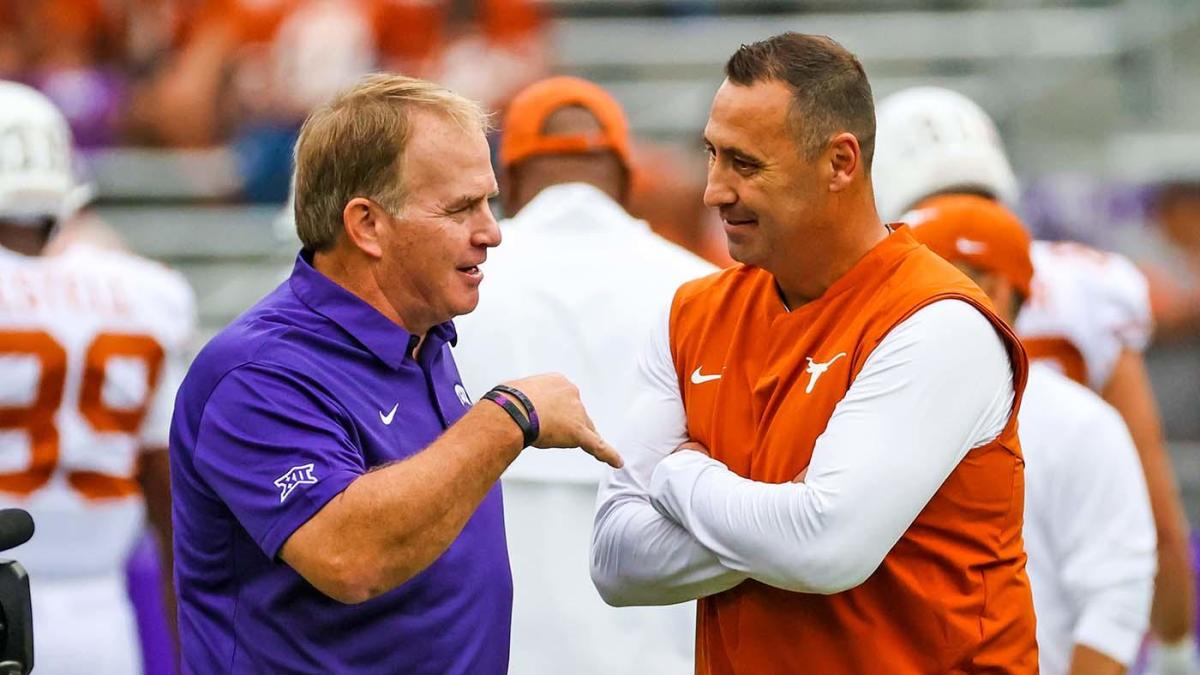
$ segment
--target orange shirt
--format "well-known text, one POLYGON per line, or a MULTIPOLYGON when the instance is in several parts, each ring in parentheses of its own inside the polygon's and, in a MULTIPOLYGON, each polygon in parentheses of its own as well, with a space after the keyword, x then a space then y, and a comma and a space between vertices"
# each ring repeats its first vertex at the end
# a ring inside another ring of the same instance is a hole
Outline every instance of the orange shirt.
POLYGON ((1016 399, 1007 426, 995 442, 969 451, 868 581, 848 591, 828 596, 787 592, 752 580, 699 602, 697 673, 716 675, 731 673, 1036 673, 1037 665, 1034 618, 1021 535, 1024 492, 1023 462, 1016 432, 1016 413, 1026 376, 1026 358, 1015 336, 991 308, 986 296, 956 269, 919 244, 903 226, 865 256, 820 298, 789 313, 782 304, 770 273, 742 266, 684 285, 677 294, 671 313, 670 338, 691 438, 706 445, 714 457, 745 478, 771 483, 789 482, 808 466, 814 444, 872 351, 894 327, 926 305, 941 299, 960 299, 978 308, 994 325, 1012 353, 1016 399), (687 377, 698 367, 714 368, 724 366, 719 386, 693 386, 687 377))
POLYGON ((30 62, 24 64, 28 70, 35 71, 44 66, 91 66, 115 54, 117 30, 112 14, 100 0, 39 0, 25 3, 0 2, 0 34, 10 33, 4 38, 14 43, 4 47, 17 47, 30 62))
MULTIPOLYGON (((455 35, 455 20, 452 2, 440 0, 342 0, 346 12, 361 12, 373 26, 375 45, 384 67, 410 73, 412 66, 437 55, 455 35)), ((304 0, 205 0, 193 23, 203 26, 223 26, 231 30, 236 45, 266 43, 274 40, 280 27, 289 16, 306 5, 304 0)), ((478 0, 472 4, 469 25, 480 32, 488 41, 500 44, 519 42, 539 33, 545 24, 545 17, 538 4, 529 0, 478 0)))

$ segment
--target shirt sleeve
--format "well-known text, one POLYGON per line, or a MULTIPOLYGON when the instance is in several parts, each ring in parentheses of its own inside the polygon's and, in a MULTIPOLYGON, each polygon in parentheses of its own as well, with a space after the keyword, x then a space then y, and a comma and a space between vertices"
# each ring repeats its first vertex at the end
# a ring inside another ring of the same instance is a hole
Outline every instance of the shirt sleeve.
POLYGON ((830 594, 853 588, 870 576, 967 452, 994 439, 1004 429, 1015 397, 1009 354, 993 326, 978 310, 959 300, 946 300, 930 304, 896 327, 872 353, 816 443, 804 483, 768 484, 742 478, 719 462, 693 451, 678 452, 657 464, 649 487, 654 506, 688 531, 727 566, 770 585, 792 591, 830 594))
POLYGON ((745 579, 746 574, 730 570, 683 528, 657 511, 650 502, 647 489, 653 468, 687 439, 686 419, 669 345, 669 304, 654 328, 646 349, 639 355, 637 380, 628 418, 614 441, 626 464, 612 473, 600 486, 593 534, 591 569, 593 581, 605 601, 613 605, 662 605, 687 601, 732 588, 745 579))
POLYGON ((1081 306, 1088 312, 1079 323, 1083 326, 1091 325, 1098 334, 1087 339, 1086 356, 1090 358, 1089 373, 1089 386, 1101 392, 1111 376, 1114 367, 1122 351, 1129 350, 1140 353, 1144 351, 1152 337, 1153 323, 1150 306, 1148 282, 1139 269, 1124 256, 1113 253, 1102 253, 1105 267, 1097 273, 1093 271, 1082 279, 1087 295, 1081 306))
POLYGON ((1033 244, 1032 252, 1035 270, 1033 298, 1021 312, 1016 323, 1018 333, 1027 336, 1065 339, 1084 359, 1086 370, 1086 384, 1096 392, 1104 389, 1123 350, 1143 352, 1152 337, 1153 325, 1147 279, 1124 255, 1096 250, 1073 242, 1038 242, 1033 244))
POLYGON ((349 419, 339 405, 304 376, 276 365, 246 364, 224 376, 206 402, 193 455, 196 471, 229 509, 267 556, 274 558, 289 536, 366 470, 360 450, 356 447, 349 419))
POLYGON ((1135 658, 1148 625, 1156 568, 1156 537, 1146 484, 1133 440, 1117 412, 1096 399, 1095 412, 1079 425, 1071 439, 1056 446, 1054 489, 1050 494, 1053 501, 1038 513, 1057 552, 1055 563, 1075 616, 1074 642, 1091 647, 1127 665, 1135 658))

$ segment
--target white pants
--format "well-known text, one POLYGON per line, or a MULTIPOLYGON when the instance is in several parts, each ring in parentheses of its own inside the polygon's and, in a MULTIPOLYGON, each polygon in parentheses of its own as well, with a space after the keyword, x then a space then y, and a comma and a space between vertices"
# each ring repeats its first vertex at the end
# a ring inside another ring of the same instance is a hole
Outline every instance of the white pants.
POLYGON ((503 484, 506 528, 514 585, 514 600, 510 673, 514 675, 601 675, 647 673, 657 675, 687 675, 694 672, 695 602, 665 607, 612 608, 603 602, 591 581, 589 568, 590 544, 597 486, 593 484, 539 482, 507 478, 503 484))
POLYGON ((133 675, 143 672, 135 621, 123 579, 115 576, 44 580, 39 581, 30 576, 34 628, 35 674, 40 675, 133 675))

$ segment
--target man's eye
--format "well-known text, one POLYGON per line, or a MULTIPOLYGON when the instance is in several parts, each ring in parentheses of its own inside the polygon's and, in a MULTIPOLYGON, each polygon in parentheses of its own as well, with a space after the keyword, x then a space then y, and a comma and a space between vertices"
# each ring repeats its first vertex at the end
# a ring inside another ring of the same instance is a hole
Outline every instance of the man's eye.
POLYGON ((732 163, 735 169, 740 172, 746 172, 751 171, 756 168, 756 165, 743 159, 737 158, 733 158, 732 163))

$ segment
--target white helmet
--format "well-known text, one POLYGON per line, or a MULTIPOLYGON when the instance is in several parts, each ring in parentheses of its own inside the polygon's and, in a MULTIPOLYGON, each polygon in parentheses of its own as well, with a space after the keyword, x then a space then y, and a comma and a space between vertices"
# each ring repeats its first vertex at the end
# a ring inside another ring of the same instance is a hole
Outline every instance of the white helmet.
POLYGON ((0 81, 0 219, 8 218, 19 222, 27 219, 52 218, 59 222, 87 203, 90 189, 76 180, 73 165, 72 136, 65 118, 49 99, 32 88, 14 82, 0 81))
POLYGON ((913 87, 887 97, 877 105, 877 131, 872 173, 877 206, 881 217, 886 220, 895 220, 927 196, 956 189, 984 192, 1012 207, 1018 196, 1017 182, 994 123, 984 110, 969 98, 951 90, 935 87, 913 87))

